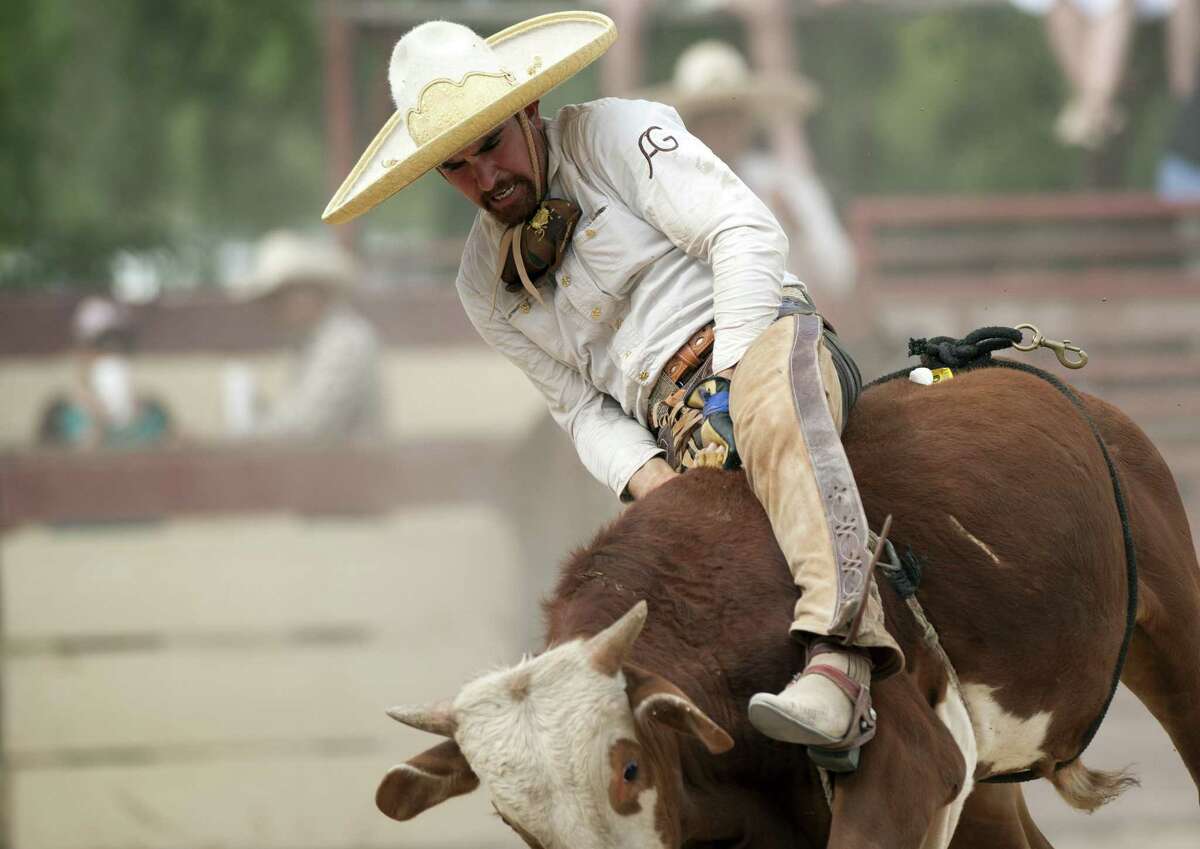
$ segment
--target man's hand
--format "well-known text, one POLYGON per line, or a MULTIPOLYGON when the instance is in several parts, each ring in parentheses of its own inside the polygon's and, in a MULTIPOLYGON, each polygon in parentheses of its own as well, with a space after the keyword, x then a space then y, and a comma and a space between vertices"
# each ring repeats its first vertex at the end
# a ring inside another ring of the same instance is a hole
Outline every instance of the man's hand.
POLYGON ((704 418, 699 434, 702 447, 696 454, 696 465, 721 467, 728 469, 738 468, 740 464, 733 433, 733 425, 729 410, 729 379, 723 375, 730 374, 730 369, 720 374, 703 380, 689 395, 685 401, 686 405, 702 411, 704 418))
POLYGON ((662 484, 678 475, 662 457, 656 456, 643 465, 630 479, 626 489, 635 500, 640 500, 656 488, 662 484))

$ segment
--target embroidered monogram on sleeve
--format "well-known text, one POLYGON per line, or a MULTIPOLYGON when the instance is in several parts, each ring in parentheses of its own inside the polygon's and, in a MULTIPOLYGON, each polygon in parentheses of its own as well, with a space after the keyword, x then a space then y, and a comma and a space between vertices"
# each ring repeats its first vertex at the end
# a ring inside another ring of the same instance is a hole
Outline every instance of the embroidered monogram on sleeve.
POLYGON ((658 126, 650 126, 638 138, 639 149, 649 165, 649 179, 654 179, 652 158, 660 152, 668 152, 676 150, 679 145, 677 139, 670 135, 661 135, 661 141, 657 141, 650 135, 654 131, 662 132, 662 128, 658 126))

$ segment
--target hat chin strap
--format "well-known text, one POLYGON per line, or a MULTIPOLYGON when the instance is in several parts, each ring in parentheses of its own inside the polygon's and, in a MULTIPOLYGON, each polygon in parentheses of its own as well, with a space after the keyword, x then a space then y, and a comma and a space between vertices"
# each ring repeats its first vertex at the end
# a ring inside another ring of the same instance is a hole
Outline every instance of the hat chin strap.
POLYGON ((540 161, 534 139, 532 127, 523 109, 516 114, 527 144, 534 181, 537 200, 541 202, 544 189, 540 165, 540 161))
MULTIPOLYGON (((503 271, 506 261, 506 254, 511 251, 518 276, 525 291, 540 305, 544 305, 543 299, 527 273, 523 259, 522 242, 523 223, 508 227, 501 238, 498 261, 495 278, 492 309, 494 310, 503 271)), ((532 127, 523 109, 516 114, 527 145, 537 200, 541 202, 544 189, 539 157, 534 139, 532 127)))

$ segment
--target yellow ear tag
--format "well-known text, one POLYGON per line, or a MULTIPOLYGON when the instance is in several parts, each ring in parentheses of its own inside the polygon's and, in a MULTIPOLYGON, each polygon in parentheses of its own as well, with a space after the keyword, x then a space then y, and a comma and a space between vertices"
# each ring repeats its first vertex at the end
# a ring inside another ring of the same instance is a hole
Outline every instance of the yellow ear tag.
POLYGON ((948 368, 931 369, 934 384, 949 380, 954 377, 953 372, 948 368))

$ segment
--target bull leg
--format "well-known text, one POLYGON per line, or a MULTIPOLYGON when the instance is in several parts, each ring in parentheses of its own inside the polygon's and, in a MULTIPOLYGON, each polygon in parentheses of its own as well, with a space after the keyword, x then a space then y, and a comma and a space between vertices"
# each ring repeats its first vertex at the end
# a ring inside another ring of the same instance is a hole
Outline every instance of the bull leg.
POLYGON ((861 764, 857 772, 834 776, 833 817, 828 845, 829 849, 921 849, 933 838, 942 847, 948 842, 970 775, 964 756, 953 734, 920 694, 914 682, 906 675, 897 675, 876 683, 875 690, 881 713, 875 738, 863 751, 861 764))
MULTIPOLYGON (((1146 584, 1141 585, 1138 621, 1122 678, 1165 729, 1184 761, 1196 785, 1200 789, 1200 672, 1196 669, 1200 655, 1200 589, 1195 581, 1175 581, 1161 593, 1146 584)), ((1154 572, 1145 578, 1154 581, 1154 572)))
POLYGON ((964 805, 974 786, 973 778, 978 761, 977 744, 971 720, 960 690, 950 682, 943 699, 934 708, 936 715, 949 731, 964 761, 964 779, 960 790, 951 804, 944 807, 935 814, 922 845, 922 849, 947 849, 956 831, 964 805))
POLYGON ((1021 787, 1015 784, 984 784, 976 786, 965 804, 958 829, 949 849, 1054 849, 1031 820, 1021 787))

